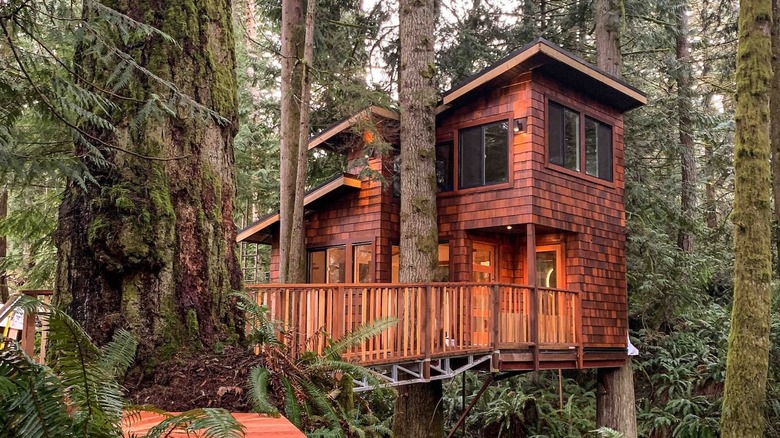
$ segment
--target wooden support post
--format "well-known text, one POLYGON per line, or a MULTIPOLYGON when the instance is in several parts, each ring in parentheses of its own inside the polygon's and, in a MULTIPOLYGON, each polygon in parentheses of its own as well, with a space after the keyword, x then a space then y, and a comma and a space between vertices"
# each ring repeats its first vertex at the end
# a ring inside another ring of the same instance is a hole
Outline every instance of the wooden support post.
POLYGON ((34 357, 36 325, 36 312, 25 312, 24 315, 22 331, 22 340, 21 345, 24 352, 32 358, 34 357))
POLYGON ((492 368, 498 368, 498 362, 499 356, 498 348, 500 332, 499 333, 501 294, 501 290, 499 284, 493 284, 491 289, 490 310, 491 332, 489 342, 493 353, 492 362, 492 368))
POLYGON ((421 314, 424 315, 421 322, 422 344, 422 351, 424 358, 422 369, 422 378, 426 380, 430 380, 430 370, 431 344, 433 335, 432 331, 433 325, 431 321, 434 316, 432 310, 432 289, 430 285, 426 285, 424 294, 422 298, 422 310, 421 314))
POLYGON ((530 289, 530 340, 533 344, 532 350, 534 365, 534 370, 539 370, 539 336, 538 331, 539 327, 538 318, 538 295, 536 287, 536 241, 535 226, 532 222, 526 225, 527 245, 527 250, 526 261, 528 272, 527 276, 530 289))

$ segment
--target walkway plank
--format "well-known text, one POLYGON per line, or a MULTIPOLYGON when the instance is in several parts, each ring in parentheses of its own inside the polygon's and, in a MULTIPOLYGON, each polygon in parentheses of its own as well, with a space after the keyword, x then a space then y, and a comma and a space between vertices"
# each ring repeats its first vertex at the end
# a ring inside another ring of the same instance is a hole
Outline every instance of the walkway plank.
MULTIPOLYGON (((276 418, 254 413, 232 413, 233 417, 245 426, 246 438, 305 438, 304 434, 283 417, 276 418)), ((127 418, 123 422, 123 437, 128 438, 135 436, 142 436, 159 423, 165 418, 163 415, 149 412, 142 412, 140 418, 130 423, 127 418)), ((200 435, 188 435, 184 433, 169 434, 170 437, 194 437, 200 435)))

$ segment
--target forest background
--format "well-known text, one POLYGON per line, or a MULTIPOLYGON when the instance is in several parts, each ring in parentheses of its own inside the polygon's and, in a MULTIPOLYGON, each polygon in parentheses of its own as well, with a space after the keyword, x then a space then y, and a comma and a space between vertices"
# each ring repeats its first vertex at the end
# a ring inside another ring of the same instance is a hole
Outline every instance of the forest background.
MULTIPOLYGON (((648 94, 648 106, 627 114, 625 144, 628 276, 631 338, 641 353, 634 361, 639 431, 642 436, 717 437, 725 369, 733 270, 732 225, 735 64, 737 40, 737 1, 627 0, 620 3, 624 79, 648 94)), ((50 288, 57 260, 53 237, 66 178, 87 181, 90 177, 72 151, 73 133, 37 105, 30 83, 16 80, 14 53, 0 43, 0 102, 20 102, 0 108, 0 273, 2 295, 19 288, 50 288)), ((397 92, 398 50, 397 3, 350 0, 320 0, 317 7, 311 129, 314 133, 370 104, 392 106, 397 92)), ((237 188, 235 219, 240 227, 277 208, 279 188, 279 40, 281 11, 277 2, 239 0, 233 4, 238 72, 240 127, 235 141, 237 188)), ((444 90, 537 37, 543 37, 591 62, 595 61, 593 4, 583 0, 529 0, 503 3, 481 0, 439 3, 436 46, 440 88, 444 90)), ((533 431, 551 436, 578 436, 595 428, 595 377, 589 373, 565 373, 561 406, 556 374, 540 374, 491 387, 466 423, 466 435, 527 428, 530 410, 541 414, 533 431)), ((52 104, 73 112, 80 106, 67 104, 79 94, 55 78, 69 76, 57 60, 72 58, 78 36, 69 33, 69 20, 81 13, 69 3, 52 2, 44 8, 47 15, 30 35, 15 35, 29 62, 35 62, 34 84, 51 80, 52 104)), ((780 303, 774 298, 766 435, 780 438, 780 303)), ((309 188, 347 166, 340 157, 314 152, 309 158, 309 188)), ((245 282, 263 281, 269 256, 261 248, 241 247, 245 282)), ((448 420, 452 425, 460 413, 461 380, 456 379, 445 385, 448 420)), ((480 382, 471 374, 465 380, 467 397, 473 397, 480 382)), ((140 26, 132 31, 139 34, 154 32, 140 26)), ((775 241, 780 241, 775 223, 775 241)))

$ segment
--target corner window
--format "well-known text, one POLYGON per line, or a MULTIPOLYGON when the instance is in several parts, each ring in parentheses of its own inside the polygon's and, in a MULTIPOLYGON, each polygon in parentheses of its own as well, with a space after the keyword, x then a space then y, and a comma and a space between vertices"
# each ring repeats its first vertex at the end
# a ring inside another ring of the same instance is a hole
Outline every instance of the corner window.
POLYGON ((459 130, 458 142, 459 146, 459 188, 467 188, 495 184, 508 181, 508 120, 497 122, 459 130))
POLYGON ((612 182, 612 127, 589 117, 584 117, 581 113, 549 100, 547 116, 548 158, 549 162, 578 172, 583 171, 588 175, 612 182), (584 138, 581 138, 583 132, 580 127, 584 124, 584 138))

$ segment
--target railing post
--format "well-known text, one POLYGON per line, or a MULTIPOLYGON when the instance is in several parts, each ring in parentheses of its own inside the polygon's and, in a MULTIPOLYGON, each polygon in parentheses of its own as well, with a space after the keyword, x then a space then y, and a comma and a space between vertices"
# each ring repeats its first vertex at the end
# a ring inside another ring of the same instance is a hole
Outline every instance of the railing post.
POLYGON ((491 336, 490 341, 491 349, 493 352, 492 365, 493 371, 498 369, 499 361, 499 352, 498 347, 500 336, 499 330, 500 316, 500 305, 501 301, 500 286, 497 284, 493 284, 492 289, 492 294, 490 302, 491 316, 490 314, 491 328, 491 336))
POLYGON ((424 295, 422 301, 422 310, 421 314, 426 316, 421 321, 421 333, 423 334, 422 345, 422 351, 424 359, 422 369, 422 378, 426 380, 430 379, 431 346, 433 335, 432 331, 433 325, 430 320, 433 318, 431 305, 432 299, 432 288, 430 285, 426 285, 424 295))
MULTIPOLYGON (((25 311, 24 314, 22 330, 22 341, 21 343, 22 349, 29 357, 33 358, 34 354, 35 346, 36 320, 37 311, 33 311, 29 312, 25 311)), ((24 294, 34 298, 36 296, 29 293, 24 294)))
POLYGON ((534 369, 538 371, 539 363, 538 308, 538 295, 536 287, 536 244, 535 225, 531 223, 526 224, 527 246, 527 252, 526 257, 528 281, 530 296, 530 340, 533 344, 533 353, 534 369))

